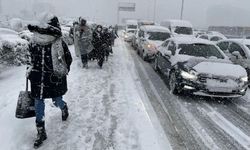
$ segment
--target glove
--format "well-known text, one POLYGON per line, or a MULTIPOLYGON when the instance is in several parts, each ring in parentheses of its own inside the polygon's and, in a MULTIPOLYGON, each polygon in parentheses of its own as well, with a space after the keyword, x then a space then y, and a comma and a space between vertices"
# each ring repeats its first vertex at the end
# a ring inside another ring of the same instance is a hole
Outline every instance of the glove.
POLYGON ((33 68, 34 67, 31 66, 27 67, 26 74, 26 78, 29 78, 31 72, 33 68))
POLYGON ((29 24, 28 26, 27 26, 30 32, 34 32, 32 31, 38 30, 38 26, 34 26, 29 24))

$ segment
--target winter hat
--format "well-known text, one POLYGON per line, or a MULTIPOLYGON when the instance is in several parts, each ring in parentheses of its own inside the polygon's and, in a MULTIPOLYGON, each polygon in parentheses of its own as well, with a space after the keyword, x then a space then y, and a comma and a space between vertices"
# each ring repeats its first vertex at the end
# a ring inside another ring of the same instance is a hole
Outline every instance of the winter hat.
POLYGON ((54 15, 50 13, 43 13, 38 17, 39 19, 39 25, 28 25, 28 29, 32 32, 36 32, 42 34, 46 34, 51 35, 57 37, 61 37, 62 35, 60 25, 58 18, 54 15))

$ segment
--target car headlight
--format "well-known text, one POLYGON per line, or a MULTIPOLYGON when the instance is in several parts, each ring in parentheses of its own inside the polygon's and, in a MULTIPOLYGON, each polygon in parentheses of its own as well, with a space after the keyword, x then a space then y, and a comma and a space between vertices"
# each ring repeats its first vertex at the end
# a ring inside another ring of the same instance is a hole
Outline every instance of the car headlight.
POLYGON ((197 80, 198 76, 197 78, 197 73, 194 71, 187 72, 185 71, 181 71, 181 76, 185 79, 193 80, 197 80))
POLYGON ((243 82, 248 82, 248 77, 246 76, 247 77, 242 77, 239 79, 243 82))

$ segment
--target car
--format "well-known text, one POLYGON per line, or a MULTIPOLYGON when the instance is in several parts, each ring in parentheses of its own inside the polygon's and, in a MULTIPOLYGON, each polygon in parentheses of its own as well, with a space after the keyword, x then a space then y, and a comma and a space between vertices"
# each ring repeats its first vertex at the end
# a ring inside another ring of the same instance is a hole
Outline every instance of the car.
POLYGON ((160 23, 161 26, 168 28, 171 32, 173 36, 194 36, 193 30, 193 26, 189 21, 183 20, 165 20, 160 23))
POLYGON ((161 45, 165 40, 171 37, 171 33, 170 33, 169 29, 168 29, 164 27, 152 25, 147 25, 145 26, 141 26, 139 30, 138 37, 138 46, 137 53, 145 60, 152 60, 157 51, 157 47, 161 45))
POLYGON ((129 30, 125 30, 124 33, 123 38, 124 36, 124 41, 128 42, 132 42, 133 36, 136 34, 137 30, 138 29, 127 29, 129 30))
POLYGON ((245 69, 239 65, 233 64, 229 59, 216 45, 209 41, 201 39, 193 38, 187 38, 175 37, 167 40, 162 44, 156 56, 154 64, 154 69, 161 72, 164 76, 168 77, 169 81, 169 87, 170 91, 174 94, 179 94, 183 92, 187 92, 195 95, 213 97, 224 97, 228 98, 239 97, 244 96, 247 90, 248 84, 248 77, 245 69))
POLYGON ((250 40, 248 39, 226 39, 228 40, 223 40, 216 43, 217 46, 230 58, 233 63, 238 64, 245 68, 247 71, 249 79, 250 79, 250 40))
POLYGON ((222 40, 226 40, 227 39, 223 34, 216 32, 209 32, 205 34, 203 34, 198 36, 198 38, 205 39, 210 41, 215 42, 222 40))
POLYGON ((16 31, 10 29, 4 28, 0 28, 0 63, 5 64, 19 65, 24 64, 26 63, 26 59, 28 47, 28 41, 23 39, 21 39, 16 31))

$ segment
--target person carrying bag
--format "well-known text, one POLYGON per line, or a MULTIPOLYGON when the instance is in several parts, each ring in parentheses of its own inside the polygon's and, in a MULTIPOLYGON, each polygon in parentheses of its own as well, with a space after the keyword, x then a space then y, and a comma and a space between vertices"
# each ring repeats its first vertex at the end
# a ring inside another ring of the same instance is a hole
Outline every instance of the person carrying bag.
POLYGON ((19 93, 17 105, 16 109, 16 113, 15 114, 16 118, 21 119, 29 118, 34 117, 35 117, 36 113, 35 115, 35 102, 34 98, 31 97, 31 93, 32 92, 28 91, 28 80, 26 77, 26 90, 19 93))

